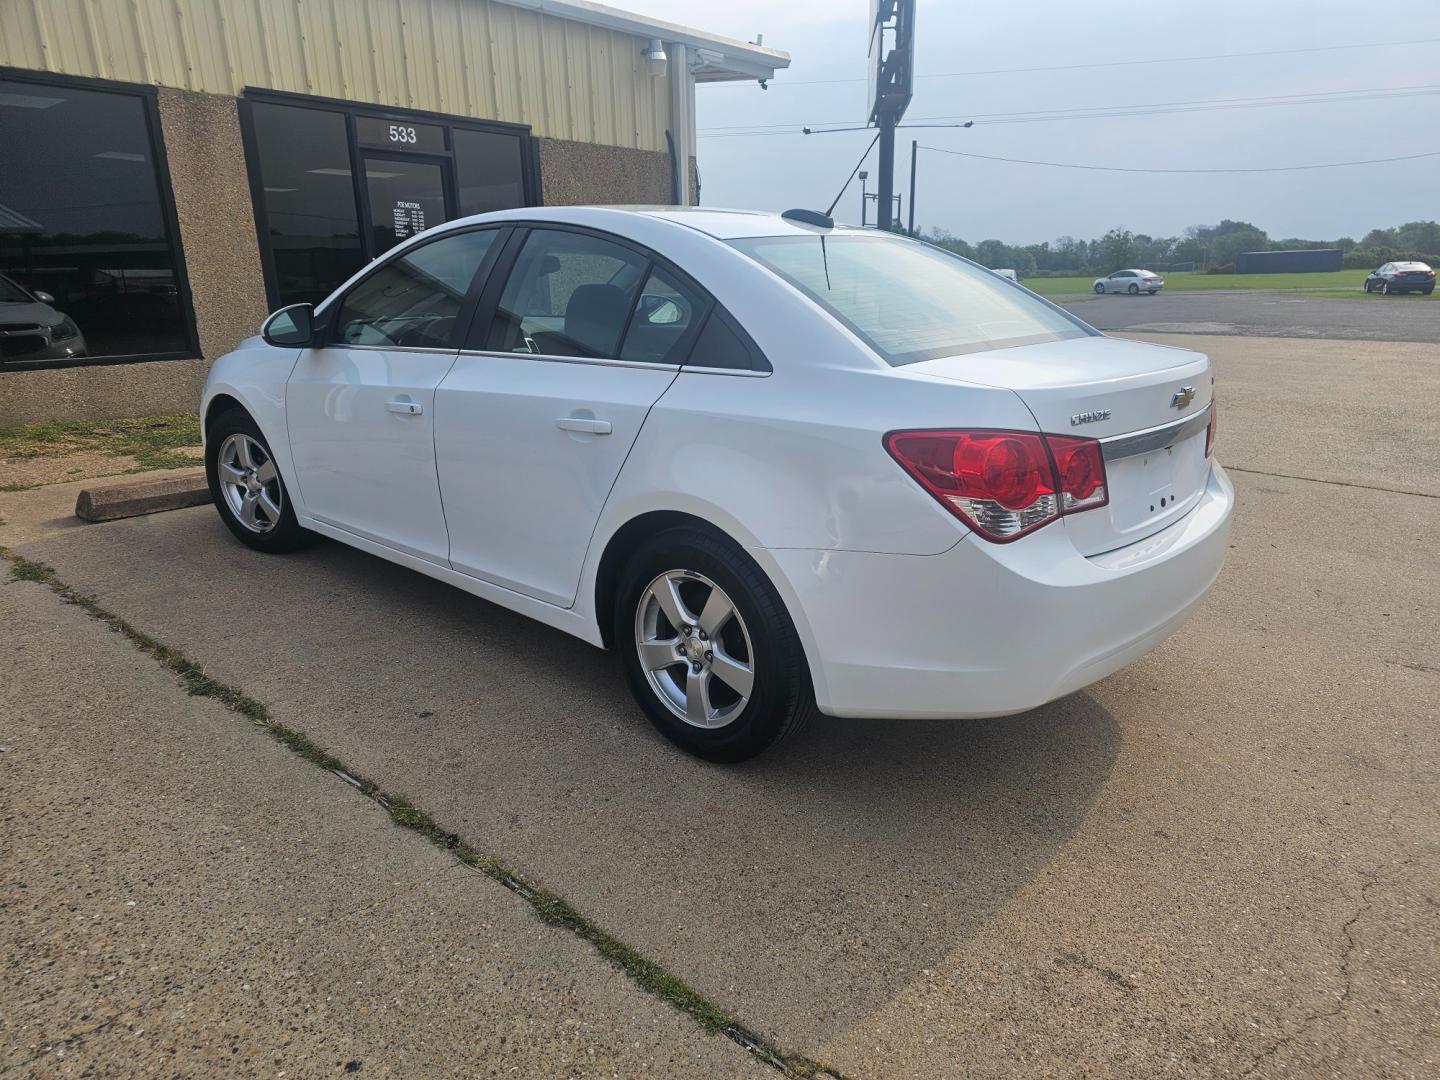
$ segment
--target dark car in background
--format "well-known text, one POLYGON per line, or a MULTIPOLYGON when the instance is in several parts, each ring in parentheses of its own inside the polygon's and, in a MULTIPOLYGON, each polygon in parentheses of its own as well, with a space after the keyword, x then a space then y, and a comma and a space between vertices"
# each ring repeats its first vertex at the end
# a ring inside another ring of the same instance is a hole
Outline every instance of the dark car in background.
POLYGON ((1363 286, 1365 293, 1377 291, 1385 295, 1418 291, 1426 295, 1433 294, 1436 282, 1436 272, 1425 263, 1416 261, 1398 261, 1384 264, 1367 276, 1363 286))
POLYGON ((86 355, 86 343, 80 329, 70 317, 54 308, 55 298, 46 292, 27 290, 5 274, 0 274, 0 364, 72 359, 86 355))

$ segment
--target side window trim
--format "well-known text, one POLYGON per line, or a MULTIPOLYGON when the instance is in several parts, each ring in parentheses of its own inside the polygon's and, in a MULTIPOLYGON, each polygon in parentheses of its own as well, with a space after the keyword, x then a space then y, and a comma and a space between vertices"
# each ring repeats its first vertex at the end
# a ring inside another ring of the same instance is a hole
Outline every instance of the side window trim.
POLYGON ((389 253, 369 266, 364 274, 341 293, 327 299, 319 328, 319 338, 314 348, 324 348, 336 345, 363 348, 382 348, 378 346, 356 346, 334 340, 338 317, 352 293, 376 274, 382 272, 390 265, 421 249, 460 235, 490 231, 496 234, 468 287, 455 319, 449 342, 441 347, 384 346, 385 351, 452 352, 460 348, 466 339, 462 329, 469 325, 477 305, 494 272, 502 250, 508 243, 508 234, 513 231, 509 225, 480 225, 448 230, 422 243, 407 246, 389 253))

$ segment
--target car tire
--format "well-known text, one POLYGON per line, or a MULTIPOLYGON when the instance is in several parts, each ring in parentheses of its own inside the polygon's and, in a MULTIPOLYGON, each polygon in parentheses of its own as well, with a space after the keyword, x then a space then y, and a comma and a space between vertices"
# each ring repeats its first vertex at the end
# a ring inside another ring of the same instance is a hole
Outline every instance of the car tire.
POLYGON ((1363 284, 1363 291, 1368 294, 1372 292, 1372 283, 1368 278, 1363 284))
POLYGON ((1102 295, 1107 291, 1105 286, 1101 283, 1096 283, 1093 287, 1094 294, 1102 295))
POLYGON ((1432 287, 1425 288, 1421 290, 1422 294, 1428 296, 1434 294, 1434 286, 1430 286, 1432 287))
POLYGON ((1389 281, 1381 283, 1380 291, 1382 295, 1392 295, 1392 290, 1389 281))
POLYGON ((1128 288, 1128 292, 1132 295, 1136 295, 1140 292, 1138 285, 1132 283, 1128 288))
POLYGON ((613 642, 619 651, 632 692, 653 725, 681 749, 712 762, 735 763, 760 754, 800 727, 814 711, 813 691, 800 639, 777 591, 753 560, 728 540, 698 528, 682 526, 660 532, 642 544, 630 559, 622 575, 613 614, 613 642))
POLYGON ((251 415, 238 407, 218 415, 207 430, 205 460, 207 480, 214 503, 224 523, 241 543, 266 553, 284 553, 303 547, 315 535, 299 526, 286 485, 266 439, 251 415))

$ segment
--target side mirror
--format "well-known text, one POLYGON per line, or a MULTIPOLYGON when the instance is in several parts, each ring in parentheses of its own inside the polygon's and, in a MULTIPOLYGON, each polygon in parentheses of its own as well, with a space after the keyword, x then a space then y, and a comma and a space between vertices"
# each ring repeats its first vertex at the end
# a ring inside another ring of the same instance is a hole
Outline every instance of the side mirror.
POLYGON ((268 344, 281 347, 304 347, 312 344, 314 337, 314 309, 312 304, 302 303, 283 308, 271 314, 262 325, 261 335, 268 344))
POLYGON ((37 290, 33 290, 32 295, 37 301, 43 304, 52 305, 56 302, 54 296, 48 292, 37 290))

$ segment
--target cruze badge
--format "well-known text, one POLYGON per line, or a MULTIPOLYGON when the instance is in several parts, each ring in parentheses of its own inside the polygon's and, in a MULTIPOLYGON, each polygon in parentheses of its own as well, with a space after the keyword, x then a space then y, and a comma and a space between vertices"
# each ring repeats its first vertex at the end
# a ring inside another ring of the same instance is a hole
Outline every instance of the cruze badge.
POLYGON ((1110 409, 1104 409, 1079 413, 1071 415, 1071 422, 1073 426, 1108 420, 1112 414, 1110 409))
POLYGON ((1195 387, 1188 385, 1184 385, 1172 397, 1170 403, 1171 407, 1183 410, 1194 398, 1196 394, 1195 387))

